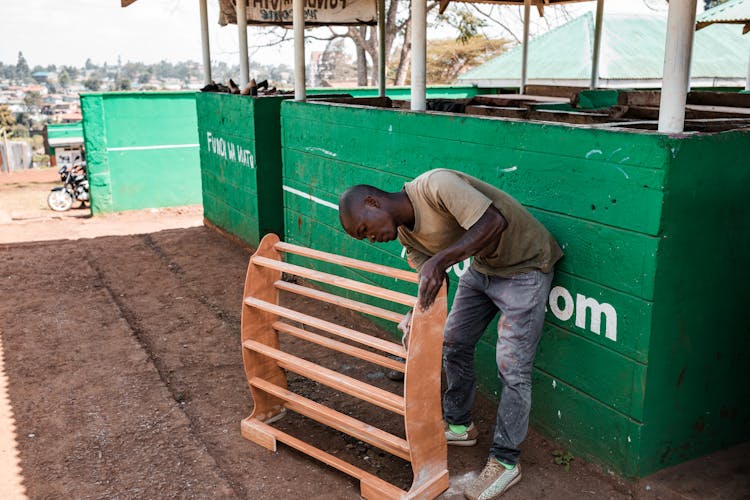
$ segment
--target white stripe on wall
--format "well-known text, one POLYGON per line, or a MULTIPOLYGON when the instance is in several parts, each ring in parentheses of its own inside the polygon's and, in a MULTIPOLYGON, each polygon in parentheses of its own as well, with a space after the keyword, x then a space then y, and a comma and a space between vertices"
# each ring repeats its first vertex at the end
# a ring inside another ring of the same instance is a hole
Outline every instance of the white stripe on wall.
POLYGON ((285 185, 284 184, 283 190, 296 195, 312 201, 319 204, 333 209, 337 211, 339 210, 338 205, 316 197, 285 185))
POLYGON ((165 145, 143 146, 114 147, 109 147, 107 151, 128 151, 147 150, 170 149, 191 148, 195 148, 199 147, 199 144, 187 144, 165 145))

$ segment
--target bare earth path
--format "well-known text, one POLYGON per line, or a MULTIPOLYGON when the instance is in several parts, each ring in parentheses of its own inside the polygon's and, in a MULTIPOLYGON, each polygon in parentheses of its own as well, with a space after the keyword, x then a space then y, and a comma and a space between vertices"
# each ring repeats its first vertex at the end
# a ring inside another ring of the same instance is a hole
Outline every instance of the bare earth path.
MULTIPOLYGON (((250 413, 252 405, 242 366, 239 343, 240 300, 249 251, 195 223, 201 219, 198 207, 178 210, 134 213, 90 219, 58 218, 59 228, 46 219, 0 222, 0 270, 0 342, 4 363, 0 386, 0 465, 30 498, 140 498, 356 499, 360 495, 356 481, 282 445, 274 454, 239 437, 239 421, 250 413), (89 239, 58 240, 60 232, 90 231, 82 223, 91 219, 100 233, 86 233, 89 239), (17 474, 9 467, 16 452, 19 460, 17 474), (4 415, 2 376, 7 383, 4 415)), ((554 446, 532 432, 524 446, 524 479, 506 498, 742 498, 749 493, 746 445, 633 485, 620 481, 576 457, 569 472, 553 463, 554 446), (710 466, 713 476, 705 479, 705 468, 710 466)), ((408 465, 362 443, 326 429, 301 417, 290 415, 277 425, 405 488, 411 479, 408 465)), ((461 488, 484 463, 494 417, 494 405, 481 399, 475 416, 481 431, 478 447, 448 450, 452 487, 442 498, 460 498, 461 488)), ((290 386, 294 391, 327 403, 391 432, 402 432, 388 413, 329 392, 315 384, 290 374, 290 386)), ((288 342, 287 350, 392 391, 400 387, 371 365, 288 342)), ((361 318, 336 308, 284 297, 301 311, 384 335, 361 318)), ((13 498, 3 490, 5 476, 0 473, 0 497, 13 498)), ((0 207, 4 199, 0 182, 0 207)))

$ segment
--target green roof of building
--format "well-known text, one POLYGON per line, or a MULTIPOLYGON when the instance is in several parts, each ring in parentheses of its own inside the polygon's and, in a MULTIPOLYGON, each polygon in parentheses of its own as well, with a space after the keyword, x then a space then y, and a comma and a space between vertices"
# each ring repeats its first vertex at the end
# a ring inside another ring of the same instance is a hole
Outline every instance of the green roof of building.
POLYGON ((698 29, 713 23, 724 23, 745 24, 750 22, 750 0, 731 0, 709 9, 698 15, 696 21, 698 29))
MULTIPOLYGON (((657 16, 620 14, 605 16, 602 32, 599 78, 601 86, 636 86, 639 81, 653 85, 662 78, 666 35, 666 18, 657 16)), ((594 36, 594 16, 590 12, 529 41, 528 83, 587 84, 590 78, 594 36)), ((695 33, 691 76, 694 83, 700 78, 703 84, 718 84, 723 79, 745 79, 750 43, 750 37, 743 37, 741 27, 716 24, 695 33)), ((459 76, 458 83, 506 85, 517 84, 521 74, 522 46, 517 47, 459 76)))

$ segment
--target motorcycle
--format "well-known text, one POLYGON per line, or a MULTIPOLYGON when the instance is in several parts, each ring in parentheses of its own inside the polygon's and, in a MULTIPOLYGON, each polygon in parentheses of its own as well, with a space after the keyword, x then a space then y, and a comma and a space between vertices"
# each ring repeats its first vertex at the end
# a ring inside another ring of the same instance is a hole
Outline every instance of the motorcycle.
POLYGON ((85 167, 79 163, 75 163, 72 167, 68 165, 61 166, 58 172, 63 183, 63 187, 56 187, 52 189, 47 198, 48 206, 54 211, 61 212, 69 210, 72 206, 75 199, 81 202, 81 209, 89 199, 89 184, 85 167))

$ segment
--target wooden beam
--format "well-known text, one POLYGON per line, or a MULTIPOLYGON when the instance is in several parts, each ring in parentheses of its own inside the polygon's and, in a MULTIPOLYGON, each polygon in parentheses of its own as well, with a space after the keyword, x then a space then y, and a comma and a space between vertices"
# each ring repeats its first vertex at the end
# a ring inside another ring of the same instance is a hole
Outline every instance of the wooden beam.
POLYGON ((419 283, 418 273, 404 270, 400 270, 390 267, 334 254, 283 242, 279 242, 274 246, 277 251, 303 256, 355 269, 362 270, 414 283, 419 283))
POLYGON ((289 409, 324 424, 408 461, 410 460, 409 448, 406 440, 334 410, 316 402, 268 382, 259 378, 250 379, 250 384, 286 402, 285 406, 289 409))
POLYGON ((361 359, 402 373, 405 372, 405 364, 396 360, 323 336, 282 322, 274 322, 273 327, 277 332, 288 334, 306 341, 361 359))
POLYGON ((327 284, 376 297, 411 307, 416 306, 416 299, 415 297, 376 286, 318 271, 256 255, 251 258, 251 263, 256 265, 273 269, 327 284))
POLYGON ((697 105, 714 106, 745 108, 750 108, 750 94, 746 94, 734 92, 722 92, 700 91, 688 92, 687 100, 687 104, 697 105))
POLYGON ((361 344, 402 358, 406 358, 406 353, 403 347, 399 344, 374 337, 352 329, 347 328, 325 320, 311 316, 280 306, 276 304, 251 297, 247 297, 244 302, 247 306, 278 316, 294 321, 298 321, 307 325, 318 329, 361 344))
POLYGON ((264 445, 261 441, 273 440, 275 449, 275 440, 280 441, 293 448, 317 459, 324 463, 360 480, 362 496, 368 498, 400 499, 405 497, 406 492, 383 480, 330 454, 292 436, 255 419, 249 418, 242 421, 241 428, 243 436, 259 444, 264 445))
POLYGON ((243 348, 260 354, 276 361, 281 368, 293 372, 337 390, 400 415, 405 415, 405 402, 403 397, 326 368, 301 358, 252 340, 246 340, 243 344, 243 348))
POLYGON ((405 315, 361 302, 343 297, 307 287, 279 280, 273 284, 277 289, 304 296, 350 309, 359 312, 367 314, 391 321, 399 324, 405 315))

